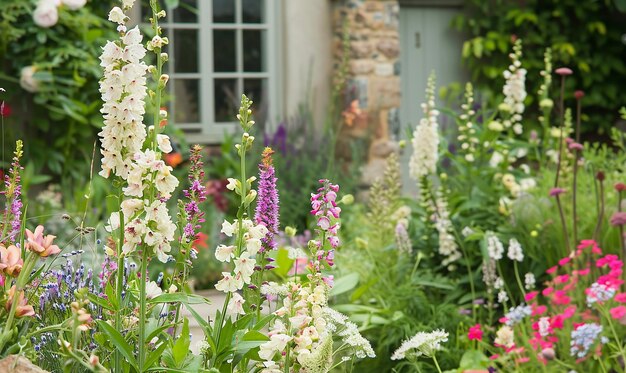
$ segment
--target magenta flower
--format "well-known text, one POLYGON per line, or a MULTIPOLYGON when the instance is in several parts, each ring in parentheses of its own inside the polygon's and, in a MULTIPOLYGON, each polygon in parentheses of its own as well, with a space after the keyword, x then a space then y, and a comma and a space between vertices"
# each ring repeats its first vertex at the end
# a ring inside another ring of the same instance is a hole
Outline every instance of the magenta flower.
POLYGON ((583 145, 579 143, 575 142, 571 142, 573 143, 570 143, 568 147, 569 147, 570 150, 575 150, 582 151, 583 149, 583 145))
POLYGON ((262 252, 275 249, 277 245, 273 237, 278 233, 279 225, 279 198, 276 186, 277 179, 275 176, 275 170, 272 164, 272 155, 274 151, 268 147, 262 153, 262 162, 259 166, 259 173, 258 196, 254 219, 257 224, 262 224, 267 228, 268 232, 261 240, 262 244, 260 251, 262 252))
POLYGON ((311 195, 311 205, 312 207, 311 214, 317 217, 318 232, 323 236, 330 245, 332 249, 327 252, 323 250, 325 242, 313 241, 318 250, 316 254, 318 262, 324 261, 330 266, 334 266, 334 249, 338 248, 340 244, 338 233, 340 226, 338 220, 341 212, 341 208, 337 206, 336 200, 339 189, 338 185, 332 184, 329 180, 323 179, 318 181, 324 185, 318 189, 317 193, 311 195))
POLYGON ((468 339, 471 340, 475 340, 482 341, 483 336, 483 332, 481 329, 481 325, 479 324, 475 324, 474 326, 470 327, 468 334, 468 339))
POLYGON ((557 196, 565 192, 565 189, 557 187, 551 189, 549 194, 552 198, 553 197, 557 196))
POLYGON ((573 71, 570 69, 566 67, 562 67, 555 70, 556 74, 563 76, 565 76, 573 74, 573 71))
POLYGON ((610 217, 610 221, 611 225, 616 226, 621 226, 626 225, 626 212, 615 212, 611 218, 610 217))

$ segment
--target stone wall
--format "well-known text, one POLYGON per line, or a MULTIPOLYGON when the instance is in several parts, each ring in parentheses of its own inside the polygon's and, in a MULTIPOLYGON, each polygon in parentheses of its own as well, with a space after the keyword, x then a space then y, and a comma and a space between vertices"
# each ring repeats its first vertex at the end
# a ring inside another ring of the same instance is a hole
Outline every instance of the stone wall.
MULTIPOLYGON (((369 186, 377 177, 381 176, 385 166, 385 159, 390 152, 397 151, 396 141, 400 135, 399 109, 400 105, 400 82, 399 5, 397 0, 345 0, 334 2, 333 27, 335 68, 339 68, 344 50, 349 49, 349 59, 343 113, 342 117, 344 121, 340 137, 343 142, 358 141, 369 148, 367 162, 364 167, 362 183, 364 188, 369 186), (346 49, 343 40, 344 35, 343 27, 346 21, 349 38, 349 45, 346 49)), ((349 146, 339 147, 348 150, 349 146)))

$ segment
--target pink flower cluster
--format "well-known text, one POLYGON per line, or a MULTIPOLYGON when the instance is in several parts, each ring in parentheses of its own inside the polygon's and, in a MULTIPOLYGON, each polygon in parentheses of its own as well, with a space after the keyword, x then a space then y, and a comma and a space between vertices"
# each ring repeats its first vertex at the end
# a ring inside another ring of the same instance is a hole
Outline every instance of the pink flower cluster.
MULTIPOLYGON (((619 293, 622 284, 623 263, 617 255, 610 254, 604 255, 596 242, 592 240, 583 240, 571 255, 560 260, 556 266, 550 268, 546 271, 551 277, 543 289, 525 294, 525 301, 532 310, 527 318, 527 323, 518 324, 521 329, 530 325, 532 330, 515 334, 528 336, 527 344, 519 339, 508 344, 496 343, 496 347, 501 348, 518 363, 529 361, 527 345, 536 353, 537 360, 544 364, 554 359, 559 345, 576 345, 585 336, 589 349, 578 348, 566 353, 580 362, 587 360, 591 355, 600 355, 607 338, 601 335, 602 324, 614 320, 626 324, 626 293, 619 293), (589 333, 596 330, 597 334, 589 333)), ((468 334, 468 340, 482 340, 482 327, 478 324, 470 328, 468 334)), ((507 317, 502 317, 499 322, 516 327, 510 324, 507 317)), ((512 337, 514 330, 503 325, 502 329, 509 328, 506 332, 512 337)), ((500 358, 497 354, 490 357, 495 360, 500 358)))
POLYGON ((340 242, 338 235, 340 224, 338 220, 340 216, 341 210, 336 201, 339 190, 339 186, 326 179, 322 179, 318 181, 323 185, 317 191, 317 193, 311 195, 311 205, 312 207, 311 214, 317 217, 317 226, 322 240, 317 240, 311 241, 316 250, 317 262, 325 261, 330 266, 334 266, 334 250, 339 246, 340 242), (324 250, 325 241, 328 241, 331 247, 328 251, 324 250))

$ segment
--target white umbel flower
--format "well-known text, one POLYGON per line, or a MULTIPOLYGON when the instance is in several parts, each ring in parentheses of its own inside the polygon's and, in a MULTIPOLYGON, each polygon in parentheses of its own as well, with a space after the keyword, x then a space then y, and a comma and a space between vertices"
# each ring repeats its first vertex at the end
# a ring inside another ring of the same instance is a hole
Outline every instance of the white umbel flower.
POLYGON ((436 330, 431 332, 419 332, 409 340, 404 341, 402 345, 394 352, 391 358, 393 360, 399 360, 404 359, 407 355, 412 356, 419 357, 421 356, 432 357, 435 352, 441 349, 441 343, 448 342, 448 332, 441 330, 436 330))
POLYGON ((426 93, 426 103, 421 104, 425 115, 414 131, 412 140, 413 152, 409 162, 410 174, 415 180, 419 181, 424 177, 435 172, 438 159, 438 149, 439 141, 437 117, 439 113, 435 108, 435 99, 434 95, 435 85, 435 77, 433 73, 429 78, 426 93))

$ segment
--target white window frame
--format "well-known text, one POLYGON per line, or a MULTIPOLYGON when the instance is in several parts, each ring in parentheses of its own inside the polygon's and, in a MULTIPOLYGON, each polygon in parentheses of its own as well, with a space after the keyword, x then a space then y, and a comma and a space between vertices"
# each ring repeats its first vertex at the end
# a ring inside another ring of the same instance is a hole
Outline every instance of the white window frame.
MULTIPOLYGON (((264 0, 264 23, 242 23, 242 0, 232 0, 235 4, 235 23, 213 23, 213 0, 197 0, 198 10, 197 23, 174 22, 170 14, 159 23, 166 33, 172 46, 177 43, 173 31, 179 29, 191 29, 198 30, 199 56, 197 73, 178 73, 173 70, 175 56, 171 47, 169 49, 169 59, 164 70, 170 77, 168 84, 168 93, 175 101, 174 82, 178 79, 197 79, 199 83, 199 92, 198 113, 201 121, 197 123, 175 123, 175 104, 170 107, 170 124, 186 132, 186 139, 189 143, 216 144, 222 143, 226 135, 237 131, 239 127, 236 117, 236 112, 232 113, 233 122, 215 122, 214 103, 214 79, 236 79, 239 98, 243 92, 243 79, 250 78, 267 79, 267 94, 264 98, 267 108, 265 128, 271 132, 275 128, 282 112, 282 100, 280 96, 280 88, 282 84, 279 73, 282 69, 282 55, 280 51, 281 39, 280 34, 281 0, 264 0), (225 29, 235 30, 236 40, 236 72, 213 72, 213 30, 223 30, 225 29), (263 51, 266 68, 264 72, 243 72, 243 30, 265 30, 266 47, 263 51)), ((140 5, 133 8, 133 19, 145 23, 150 15, 141 15, 140 5)))

